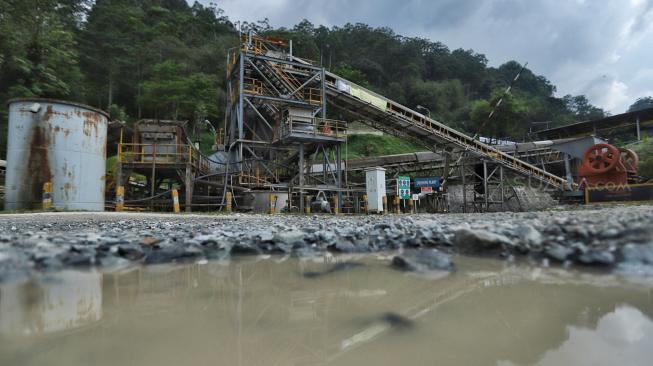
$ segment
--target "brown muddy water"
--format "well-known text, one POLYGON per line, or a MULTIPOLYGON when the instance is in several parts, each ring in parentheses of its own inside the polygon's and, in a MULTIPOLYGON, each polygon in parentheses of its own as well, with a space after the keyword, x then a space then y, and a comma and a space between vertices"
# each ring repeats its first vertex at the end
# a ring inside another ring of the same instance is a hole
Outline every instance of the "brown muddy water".
POLYGON ((317 259, 247 258, 225 263, 210 263, 132 268, 113 273, 66 271, 31 280, 0 284, 0 365, 314 365, 650 365, 653 358, 653 279, 626 279, 603 273, 539 267, 484 259, 456 258, 457 271, 422 277, 391 270, 387 256, 362 257, 326 257, 317 259), (335 262, 347 260, 366 265, 330 272, 335 262))

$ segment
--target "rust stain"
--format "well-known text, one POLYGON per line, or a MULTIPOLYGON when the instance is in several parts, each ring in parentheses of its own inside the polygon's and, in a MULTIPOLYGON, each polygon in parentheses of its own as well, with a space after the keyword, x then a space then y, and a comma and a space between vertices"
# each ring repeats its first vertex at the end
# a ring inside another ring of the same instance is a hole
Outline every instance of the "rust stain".
POLYGON ((100 116, 98 113, 90 112, 82 112, 84 119, 83 131, 85 135, 91 137, 93 130, 96 137, 100 136, 99 135, 98 126, 100 122, 100 116))
POLYGON ((65 201, 69 201, 71 196, 74 195, 74 191, 75 189, 74 185, 68 182, 66 183, 65 183, 61 189, 62 189, 64 198, 65 201))
POLYGON ((55 112, 54 113, 53 107, 52 105, 48 105, 46 109, 46 111, 44 115, 44 121, 49 121, 52 116, 53 116, 55 112))
POLYGON ((50 139, 46 129, 40 126, 36 126, 33 130, 32 137, 30 141, 27 159, 27 166, 26 175, 29 174, 31 179, 26 180, 25 189, 21 191, 21 201, 25 202, 33 208, 37 208, 42 198, 42 191, 43 183, 52 181, 52 173, 50 169, 49 152, 50 139))
POLYGON ((70 117, 71 116, 67 113, 61 112, 55 110, 52 105, 48 105, 44 114, 43 119, 44 122, 48 122, 52 117, 56 115, 64 117, 65 119, 69 119, 70 117))

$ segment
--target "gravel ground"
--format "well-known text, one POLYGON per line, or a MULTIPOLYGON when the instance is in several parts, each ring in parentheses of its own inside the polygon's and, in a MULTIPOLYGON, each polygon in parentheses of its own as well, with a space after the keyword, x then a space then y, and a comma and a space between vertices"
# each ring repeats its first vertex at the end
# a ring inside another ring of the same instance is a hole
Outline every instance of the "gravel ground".
MULTIPOLYGON (((420 250, 429 249, 420 259, 412 252, 411 256, 422 262, 415 265, 429 268, 454 266, 436 253, 500 257, 510 260, 523 255, 542 265, 589 265, 637 275, 653 276, 653 205, 618 205, 613 206, 517 213, 335 217, 328 215, 297 216, 293 215, 178 215, 131 213, 44 213, 0 215, 0 280, 32 274, 36 271, 51 271, 69 267, 99 266, 113 268, 139 263, 147 264, 218 259, 227 260, 235 255, 256 254, 275 254, 303 256, 315 255, 325 251, 349 253, 383 251, 413 248, 420 250)), ((410 268, 414 267, 402 259, 395 262, 410 268)))

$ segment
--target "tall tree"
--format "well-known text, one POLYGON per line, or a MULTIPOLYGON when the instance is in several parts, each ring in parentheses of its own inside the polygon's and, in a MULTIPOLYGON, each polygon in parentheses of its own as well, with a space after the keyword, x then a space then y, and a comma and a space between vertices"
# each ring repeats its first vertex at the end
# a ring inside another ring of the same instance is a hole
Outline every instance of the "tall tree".
POLYGON ((632 112, 641 110, 649 108, 653 108, 653 97, 649 96, 645 97, 639 98, 628 108, 627 112, 632 112))
POLYGON ((44 97, 77 100, 83 95, 82 76, 78 64, 78 54, 74 34, 76 25, 81 21, 85 1, 30 0, 18 1, 0 0, 0 102, 0 118, 2 119, 0 135, 0 156, 4 156, 6 151, 7 119, 5 100, 16 97, 44 97))

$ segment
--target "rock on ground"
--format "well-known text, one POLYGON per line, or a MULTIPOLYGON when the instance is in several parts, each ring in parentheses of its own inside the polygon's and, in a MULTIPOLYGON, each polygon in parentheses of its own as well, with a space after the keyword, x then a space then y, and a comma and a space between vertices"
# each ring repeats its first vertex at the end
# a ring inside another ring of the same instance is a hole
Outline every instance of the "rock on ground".
POLYGON ((309 256, 328 251, 338 253, 392 251, 400 249, 417 251, 415 255, 398 257, 403 266, 430 266, 430 260, 442 267, 447 267, 446 261, 438 262, 442 257, 424 249, 437 249, 439 254, 464 254, 507 258, 525 256, 554 264, 575 264, 615 269, 621 273, 653 273, 653 205, 614 205, 599 207, 569 208, 538 212, 430 215, 344 216, 322 215, 185 215, 134 213, 45 213, 0 215, 0 280, 18 274, 28 274, 34 271, 51 271, 69 267, 117 267, 135 263, 162 263, 218 259, 226 260, 235 255, 277 254, 282 255, 309 256))

